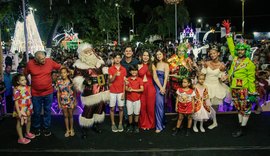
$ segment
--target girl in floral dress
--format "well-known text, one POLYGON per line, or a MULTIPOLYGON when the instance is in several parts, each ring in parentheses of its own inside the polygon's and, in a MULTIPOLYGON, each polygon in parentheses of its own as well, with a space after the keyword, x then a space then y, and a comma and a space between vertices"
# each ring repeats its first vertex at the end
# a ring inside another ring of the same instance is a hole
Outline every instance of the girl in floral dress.
POLYGON ((65 137, 74 136, 75 134, 73 126, 73 113, 74 109, 76 106, 76 93, 74 90, 74 88, 72 82, 69 77, 70 72, 69 71, 66 67, 62 67, 60 71, 61 79, 60 78, 57 82, 57 93, 58 105, 63 111, 66 129, 66 133, 64 135, 65 137))

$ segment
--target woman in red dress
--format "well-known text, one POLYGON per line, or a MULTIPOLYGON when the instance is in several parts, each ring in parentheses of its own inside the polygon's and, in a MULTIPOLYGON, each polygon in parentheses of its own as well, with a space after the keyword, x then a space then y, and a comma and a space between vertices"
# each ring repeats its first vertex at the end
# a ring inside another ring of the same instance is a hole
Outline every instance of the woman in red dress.
POLYGON ((165 92, 165 91, 161 85, 156 74, 155 68, 151 61, 149 52, 145 51, 144 50, 142 57, 142 64, 138 65, 139 69, 138 76, 143 80, 144 86, 144 90, 141 96, 141 103, 140 118, 139 124, 141 129, 148 130, 154 128, 155 128, 155 107, 156 91, 154 85, 154 80, 161 89, 160 92, 165 92))

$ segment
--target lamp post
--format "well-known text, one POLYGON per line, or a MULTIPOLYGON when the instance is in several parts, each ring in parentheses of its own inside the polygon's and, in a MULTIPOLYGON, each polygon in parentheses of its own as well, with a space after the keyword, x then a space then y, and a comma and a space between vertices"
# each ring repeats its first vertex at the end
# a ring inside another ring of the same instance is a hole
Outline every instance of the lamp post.
POLYGON ((118 45, 120 45, 120 40, 121 42, 120 37, 120 22, 119 9, 120 6, 117 2, 115 5, 117 9, 117 16, 118 30, 118 45))
POLYGON ((174 5, 175 7, 175 43, 177 40, 177 4, 178 4, 183 0, 165 0, 163 1, 167 4, 174 5))
POLYGON ((200 17, 197 21, 200 25, 201 29, 202 29, 202 19, 200 17))
POLYGON ((131 13, 132 19, 132 26, 133 34, 135 34, 135 27, 134 24, 135 26, 134 21, 134 17, 135 13, 131 13))
POLYGON ((28 49, 28 39, 27 30, 26 15, 25 4, 25 0, 22 0, 23 10, 24 24, 24 28, 25 42, 25 46, 26 58, 26 62, 30 61, 29 60, 28 49))
POLYGON ((247 0, 241 0, 242 4, 242 35, 244 35, 244 26, 245 22, 244 19, 244 11, 245 1, 247 0))

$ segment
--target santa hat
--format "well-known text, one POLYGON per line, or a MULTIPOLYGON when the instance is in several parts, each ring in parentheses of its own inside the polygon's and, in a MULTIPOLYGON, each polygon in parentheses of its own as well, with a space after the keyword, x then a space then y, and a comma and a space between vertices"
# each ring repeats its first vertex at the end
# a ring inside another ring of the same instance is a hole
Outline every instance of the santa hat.
POLYGON ((91 48, 92 49, 93 48, 92 44, 86 43, 81 43, 83 44, 79 44, 77 51, 78 54, 80 54, 80 52, 85 50, 86 49, 91 48))

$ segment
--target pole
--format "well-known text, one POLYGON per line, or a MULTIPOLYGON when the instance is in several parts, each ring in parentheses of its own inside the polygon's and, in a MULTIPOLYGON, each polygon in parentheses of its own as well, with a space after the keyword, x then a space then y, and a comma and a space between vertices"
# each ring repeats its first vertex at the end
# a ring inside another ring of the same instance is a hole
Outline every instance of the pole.
POLYGON ((120 45, 120 23, 119 10, 119 6, 117 6, 117 13, 118 27, 118 45, 120 45))
POLYGON ((245 0, 241 0, 242 2, 242 35, 244 35, 244 23, 245 25, 244 16, 244 10, 245 0))
POLYGON ((132 13, 132 24, 133 34, 135 34, 134 21, 134 15, 136 14, 132 13))
POLYGON ((177 3, 175 3, 175 43, 177 40, 177 3))
POLYGON ((25 42, 25 46, 26 58, 26 62, 30 61, 29 60, 28 51, 28 39, 27 30, 26 17, 25 2, 25 0, 22 0, 23 7, 23 11, 24 23, 24 28, 25 42))

